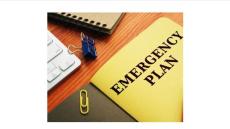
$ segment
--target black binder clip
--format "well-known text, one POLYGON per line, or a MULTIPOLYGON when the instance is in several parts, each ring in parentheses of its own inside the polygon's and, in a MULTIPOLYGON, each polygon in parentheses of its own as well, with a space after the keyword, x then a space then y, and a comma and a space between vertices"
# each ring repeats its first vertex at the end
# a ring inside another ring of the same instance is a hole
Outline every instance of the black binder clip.
POLYGON ((88 58, 93 58, 94 60, 97 56, 95 45, 95 43, 94 39, 91 39, 93 38, 86 36, 88 35, 83 35, 85 34, 81 32, 81 36, 82 44, 83 55, 88 58))

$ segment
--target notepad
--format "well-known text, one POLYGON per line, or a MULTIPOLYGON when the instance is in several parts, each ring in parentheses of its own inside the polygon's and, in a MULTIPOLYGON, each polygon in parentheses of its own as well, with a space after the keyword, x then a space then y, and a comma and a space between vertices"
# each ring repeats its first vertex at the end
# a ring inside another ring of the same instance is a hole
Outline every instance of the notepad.
POLYGON ((81 27, 97 31, 98 32, 109 34, 112 34, 121 19, 124 15, 124 13, 87 13, 69 12, 58 12, 56 13, 48 13, 48 16, 56 20, 60 20, 66 22, 66 23, 70 23, 75 25, 81 27))
POLYGON ((183 29, 181 26, 166 18, 160 18, 147 28, 120 50, 99 69, 91 80, 92 83, 109 97, 113 101, 138 121, 145 122, 181 122, 183 117, 183 66, 183 29))

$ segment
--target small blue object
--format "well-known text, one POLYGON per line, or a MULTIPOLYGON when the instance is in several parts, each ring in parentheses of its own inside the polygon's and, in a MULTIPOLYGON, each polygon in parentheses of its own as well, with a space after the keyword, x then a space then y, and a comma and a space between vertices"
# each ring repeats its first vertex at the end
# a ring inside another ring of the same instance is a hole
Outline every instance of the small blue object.
POLYGON ((86 35, 85 36, 82 32, 81 34, 82 44, 82 48, 84 56, 88 58, 93 58, 94 60, 97 56, 95 45, 95 43, 94 39, 91 38, 86 35))

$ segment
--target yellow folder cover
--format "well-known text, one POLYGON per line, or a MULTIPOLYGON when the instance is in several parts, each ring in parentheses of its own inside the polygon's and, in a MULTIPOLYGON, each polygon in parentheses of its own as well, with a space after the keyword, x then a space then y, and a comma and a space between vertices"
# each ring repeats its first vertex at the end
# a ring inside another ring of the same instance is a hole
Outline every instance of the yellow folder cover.
POLYGON ((152 24, 131 41, 111 58, 110 60, 105 63, 93 77, 91 80, 92 83, 138 121, 147 122, 155 121, 160 122, 166 121, 179 122, 183 122, 183 29, 181 26, 166 18, 160 18, 152 24))

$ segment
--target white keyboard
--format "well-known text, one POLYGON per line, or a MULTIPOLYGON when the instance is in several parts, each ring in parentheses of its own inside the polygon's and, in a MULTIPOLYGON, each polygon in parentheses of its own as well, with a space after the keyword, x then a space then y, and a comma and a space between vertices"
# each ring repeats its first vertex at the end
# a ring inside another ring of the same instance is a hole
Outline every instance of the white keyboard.
POLYGON ((79 58, 77 57, 73 54, 69 54, 68 51, 67 47, 62 44, 53 34, 48 31, 47 48, 47 84, 48 90, 49 90, 62 80, 78 67, 79 67, 81 63, 79 58))

